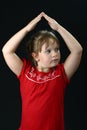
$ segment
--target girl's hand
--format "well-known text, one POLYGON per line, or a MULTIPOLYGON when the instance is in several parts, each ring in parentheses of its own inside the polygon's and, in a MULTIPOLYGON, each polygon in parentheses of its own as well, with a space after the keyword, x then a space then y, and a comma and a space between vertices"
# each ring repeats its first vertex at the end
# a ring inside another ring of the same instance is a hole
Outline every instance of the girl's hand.
POLYGON ((52 18, 47 15, 43 12, 42 14, 44 18, 48 21, 49 26, 54 30, 58 31, 60 25, 52 18))
POLYGON ((29 22, 25 28, 26 28, 26 32, 27 30, 28 32, 34 29, 34 28, 41 19, 42 17, 42 13, 41 13, 31 21, 29 22))

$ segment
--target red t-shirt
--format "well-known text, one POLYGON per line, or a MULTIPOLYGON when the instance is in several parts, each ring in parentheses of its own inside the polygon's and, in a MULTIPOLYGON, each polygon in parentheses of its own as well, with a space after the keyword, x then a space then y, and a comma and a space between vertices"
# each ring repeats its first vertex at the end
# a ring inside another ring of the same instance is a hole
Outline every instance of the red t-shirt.
POLYGON ((48 73, 40 72, 36 69, 38 68, 33 67, 30 62, 24 59, 24 64, 21 73, 18 77, 18 78, 20 82, 20 89, 22 101, 22 111, 21 122, 19 130, 64 130, 64 95, 65 89, 69 82, 69 81, 66 76, 64 69, 63 64, 59 64, 55 69, 51 69, 48 73))

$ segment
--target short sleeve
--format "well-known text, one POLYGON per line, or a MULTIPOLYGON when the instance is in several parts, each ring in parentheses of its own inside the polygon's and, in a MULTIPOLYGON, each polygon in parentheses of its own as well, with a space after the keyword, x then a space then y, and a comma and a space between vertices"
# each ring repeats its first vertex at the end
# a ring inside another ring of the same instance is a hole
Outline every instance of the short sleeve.
POLYGON ((27 68, 29 69, 31 65, 30 61, 26 59, 23 58, 22 61, 23 61, 23 65, 22 69, 20 73, 17 77, 19 80, 23 74, 24 75, 25 72, 27 68))
POLYGON ((58 65, 58 72, 61 76, 62 80, 65 84, 66 87, 70 82, 70 81, 67 77, 66 72, 65 74, 64 63, 62 63, 58 65))

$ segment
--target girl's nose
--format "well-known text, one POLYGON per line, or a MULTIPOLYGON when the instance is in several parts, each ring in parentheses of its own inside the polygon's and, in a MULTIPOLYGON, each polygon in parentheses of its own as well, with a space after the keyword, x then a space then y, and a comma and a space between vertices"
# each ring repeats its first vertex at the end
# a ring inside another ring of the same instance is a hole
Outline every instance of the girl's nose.
POLYGON ((52 57, 56 57, 58 52, 52 51, 52 57))

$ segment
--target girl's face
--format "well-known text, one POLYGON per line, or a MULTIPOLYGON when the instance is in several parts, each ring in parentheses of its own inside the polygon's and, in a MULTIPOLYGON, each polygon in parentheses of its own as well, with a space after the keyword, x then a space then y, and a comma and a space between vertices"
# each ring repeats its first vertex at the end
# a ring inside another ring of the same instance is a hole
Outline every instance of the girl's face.
POLYGON ((55 40, 50 39, 50 43, 48 47, 47 48, 45 43, 42 47, 42 48, 41 52, 38 53, 37 58, 37 65, 38 63, 37 67, 39 70, 43 70, 43 71, 47 70, 47 71, 51 68, 57 66, 60 61, 60 52, 58 44, 54 41, 55 40))

